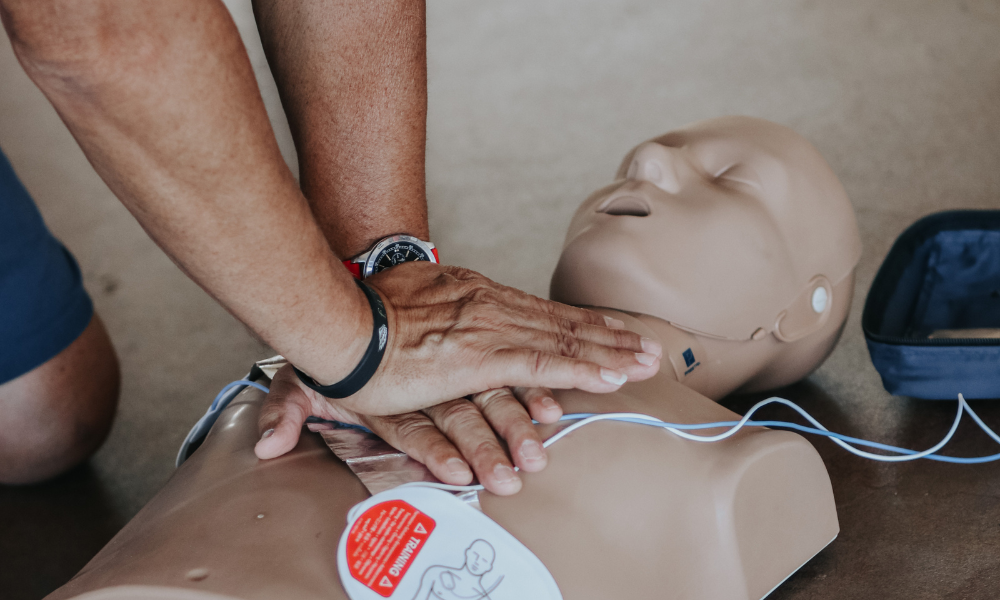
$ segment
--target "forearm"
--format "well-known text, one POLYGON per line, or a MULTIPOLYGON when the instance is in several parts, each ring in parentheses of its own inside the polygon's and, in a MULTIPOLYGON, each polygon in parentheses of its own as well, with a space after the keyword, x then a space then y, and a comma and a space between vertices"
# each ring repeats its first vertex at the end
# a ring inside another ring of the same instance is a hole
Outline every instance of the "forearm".
POLYGON ((246 54, 232 21, 222 3, 193 0, 162 2, 18 2, 3 0, 3 18, 17 54, 29 75, 49 98, 99 174, 153 238, 183 270, 265 340, 320 380, 336 381, 352 370, 370 337, 371 317, 366 303, 330 249, 279 154, 246 54))
POLYGON ((329 243, 337 255, 345 259, 362 252, 377 239, 393 233, 406 233, 429 240, 424 181, 424 162, 427 108, 425 7, 423 0, 392 0, 368 2, 304 0, 255 0, 254 6, 261 37, 286 110, 299 157, 301 186, 329 243))

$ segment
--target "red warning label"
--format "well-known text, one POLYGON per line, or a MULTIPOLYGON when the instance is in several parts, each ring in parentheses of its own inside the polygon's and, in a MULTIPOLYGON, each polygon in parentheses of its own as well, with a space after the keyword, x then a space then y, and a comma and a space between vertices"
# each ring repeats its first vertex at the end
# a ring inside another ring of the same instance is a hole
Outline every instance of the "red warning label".
POLYGON ((384 598, 390 597, 422 548, 435 527, 435 520, 400 499, 376 504, 358 517, 350 531, 346 546, 346 556, 351 576, 384 598))

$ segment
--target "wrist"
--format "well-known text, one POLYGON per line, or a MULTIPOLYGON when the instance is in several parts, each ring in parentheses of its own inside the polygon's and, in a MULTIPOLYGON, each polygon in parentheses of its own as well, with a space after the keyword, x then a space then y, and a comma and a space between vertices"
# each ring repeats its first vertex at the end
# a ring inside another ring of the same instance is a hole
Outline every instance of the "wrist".
POLYGON ((364 292, 372 317, 372 332, 364 353, 350 373, 333 383, 327 384, 318 381, 298 368, 295 371, 300 380, 309 388, 328 398, 337 399, 347 398, 359 392, 373 377, 381 364, 388 341, 388 318, 386 309, 380 296, 375 290, 358 280, 356 285, 364 292))
POLYGON ((351 373, 363 358, 372 338, 373 322, 373 315, 364 291, 356 285, 351 285, 353 292, 347 295, 335 327, 323 341, 322 346, 310 353, 310 360, 295 363, 298 368, 318 383, 325 386, 341 381, 351 373))

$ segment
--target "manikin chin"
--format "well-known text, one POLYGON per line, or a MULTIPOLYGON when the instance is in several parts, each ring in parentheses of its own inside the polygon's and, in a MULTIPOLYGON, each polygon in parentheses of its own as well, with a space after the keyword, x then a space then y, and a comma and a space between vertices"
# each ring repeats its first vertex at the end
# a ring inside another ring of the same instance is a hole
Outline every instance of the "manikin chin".
MULTIPOLYGON (((792 130, 761 120, 732 116, 698 123, 640 144, 626 156, 613 183, 587 198, 574 217, 550 288, 553 300, 595 308, 626 322, 627 327, 664 343, 664 359, 658 376, 605 395, 560 390, 556 396, 567 412, 634 412, 682 423, 737 420, 739 416, 713 402, 729 393, 777 388, 805 377, 832 352, 849 311, 860 244, 854 213, 842 187, 817 150, 792 130)), ((549 448, 549 466, 540 473, 523 473, 523 490, 512 497, 479 494, 482 510, 541 559, 567 600, 654 599, 756 600, 766 595, 834 539, 839 529, 829 476, 815 449, 798 434, 751 427, 719 443, 689 442, 657 428, 604 420, 578 430, 549 448)), ((70 582, 49 598, 247 599, 320 598, 346 600, 334 559, 349 509, 370 495, 359 479, 316 435, 305 435, 293 453, 264 463, 254 457, 257 412, 264 394, 247 389, 226 408, 203 445, 179 469, 163 490, 70 582)), ((541 426, 544 438, 558 426, 541 426)))

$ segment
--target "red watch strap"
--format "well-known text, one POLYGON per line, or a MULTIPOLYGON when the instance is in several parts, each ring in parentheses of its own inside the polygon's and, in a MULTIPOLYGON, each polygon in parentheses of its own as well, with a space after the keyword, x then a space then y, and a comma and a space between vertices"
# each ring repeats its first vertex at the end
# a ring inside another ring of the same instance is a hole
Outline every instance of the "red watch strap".
MULTIPOLYGON (((343 263, 355 278, 361 280, 361 274, 362 264, 353 262, 352 260, 344 260, 343 263)), ((431 249, 435 259, 435 262, 440 263, 438 251, 436 247, 431 249)))
POLYGON ((362 265, 359 263, 355 263, 350 260, 344 260, 343 263, 348 269, 355 278, 359 280, 361 279, 361 269, 362 265))

